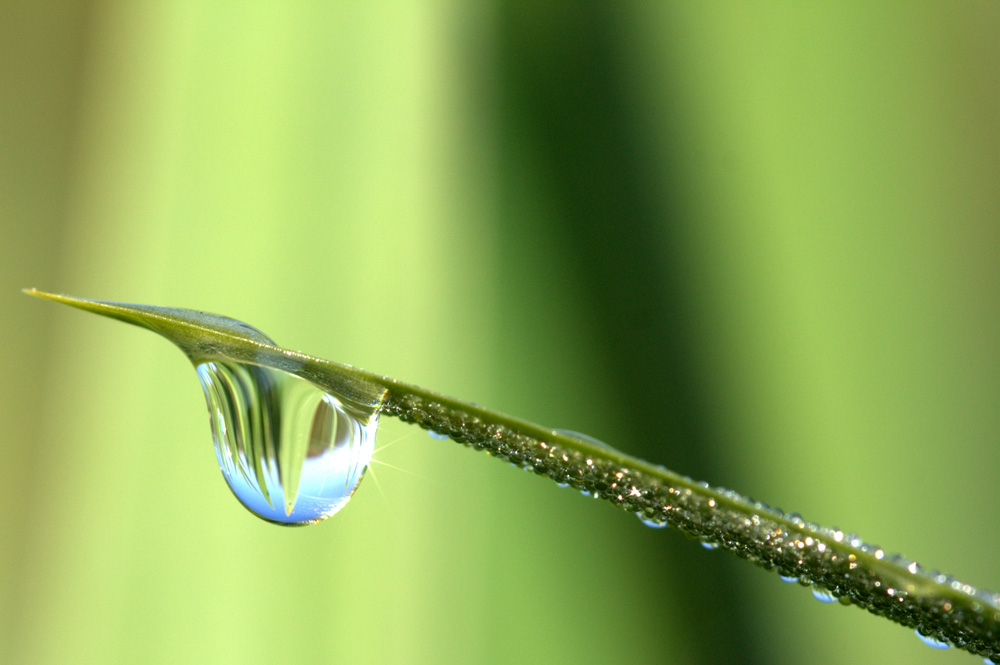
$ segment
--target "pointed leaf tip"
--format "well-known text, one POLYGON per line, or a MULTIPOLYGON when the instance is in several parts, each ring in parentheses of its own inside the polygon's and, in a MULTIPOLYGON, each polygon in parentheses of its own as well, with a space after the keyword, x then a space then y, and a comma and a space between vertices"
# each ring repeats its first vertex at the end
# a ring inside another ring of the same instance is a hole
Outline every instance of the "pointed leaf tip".
POLYGON ((214 348, 222 344, 243 344, 276 346, 274 341, 254 327, 233 318, 195 310, 95 300, 48 293, 32 289, 24 291, 30 295, 54 301, 151 330, 165 337, 179 346, 190 356, 196 356, 200 347, 207 346, 214 348))
POLYGON ((26 294, 57 302, 148 329, 176 344, 194 364, 217 360, 242 362, 283 370, 307 380, 335 394, 342 395, 360 405, 371 405, 380 403, 385 393, 384 383, 379 378, 351 368, 318 358, 280 348, 272 339, 254 327, 233 318, 195 310, 94 300, 49 293, 30 288, 22 290, 26 294))

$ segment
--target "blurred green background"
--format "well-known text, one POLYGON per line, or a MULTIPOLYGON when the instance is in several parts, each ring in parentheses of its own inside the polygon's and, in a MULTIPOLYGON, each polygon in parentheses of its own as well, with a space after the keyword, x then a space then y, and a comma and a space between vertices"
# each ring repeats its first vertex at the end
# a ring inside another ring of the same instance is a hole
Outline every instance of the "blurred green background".
POLYGON ((345 510, 320 526, 288 530, 256 520, 233 500, 215 464, 201 391, 184 356, 150 333, 24 297, 17 289, 31 287, 95 298, 205 309, 247 320, 291 348, 356 365, 552 426, 587 432, 625 450, 847 530, 986 588, 999 589, 1000 398, 1000 6, 996 3, 462 3, 6 3, 0 4, 0 180, 3 463, 0 467, 0 661, 7 663, 573 663, 974 662, 967 653, 928 650, 907 630, 853 608, 827 605, 726 553, 705 551, 676 532, 650 530, 620 511, 395 421, 382 423, 378 463, 345 510))

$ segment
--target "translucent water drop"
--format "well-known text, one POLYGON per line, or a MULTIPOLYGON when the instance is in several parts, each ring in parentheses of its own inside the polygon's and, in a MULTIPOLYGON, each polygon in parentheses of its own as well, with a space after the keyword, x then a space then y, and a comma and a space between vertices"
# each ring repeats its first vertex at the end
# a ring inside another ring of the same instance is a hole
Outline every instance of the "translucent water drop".
POLYGON ((558 428, 553 431, 558 433, 581 439, 587 442, 606 449, 613 450, 613 448, 606 443, 586 434, 571 430, 558 428))
POLYGON ((246 508, 265 520, 288 525, 317 523, 335 513, 345 505, 363 477, 371 458, 378 421, 378 406, 362 407, 340 399, 310 382, 280 370, 241 363, 205 362, 195 366, 207 399, 216 454, 221 470, 231 490, 246 508))
POLYGON ((825 603, 832 603, 836 598, 832 593, 827 590, 817 587, 813 587, 811 590, 814 597, 818 600, 825 603))
POLYGON ((799 581, 798 576, 786 576, 779 574, 779 579, 786 583, 794 583, 799 581))
POLYGON ((659 522, 651 519, 647 519, 640 516, 639 518, 642 523, 646 526, 657 529, 665 528, 668 524, 665 522, 659 522))
POLYGON ((704 541, 700 543, 703 548, 710 550, 714 550, 719 547, 718 543, 704 541))
POLYGON ((427 432, 432 438, 439 439, 447 439, 449 435, 432 430, 427 430, 427 432))
MULTIPOLYGON (((950 645, 934 638, 934 637, 922 635, 918 630, 914 630, 915 633, 924 644, 932 648, 939 649, 946 649, 950 648, 950 645)), ((990 662, 987 658, 985 662, 990 662)))

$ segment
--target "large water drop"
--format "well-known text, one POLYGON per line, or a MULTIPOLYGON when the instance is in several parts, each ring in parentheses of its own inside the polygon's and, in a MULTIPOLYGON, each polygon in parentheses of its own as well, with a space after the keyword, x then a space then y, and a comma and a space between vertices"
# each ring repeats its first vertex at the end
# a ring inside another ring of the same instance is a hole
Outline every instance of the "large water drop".
POLYGON ((360 482, 371 459, 378 420, 378 406, 364 407, 347 403, 310 382, 281 370, 240 363, 206 362, 197 365, 196 369, 207 399, 214 444, 221 470, 231 490, 246 508, 265 520, 286 525, 312 524, 327 518, 345 505, 360 482))

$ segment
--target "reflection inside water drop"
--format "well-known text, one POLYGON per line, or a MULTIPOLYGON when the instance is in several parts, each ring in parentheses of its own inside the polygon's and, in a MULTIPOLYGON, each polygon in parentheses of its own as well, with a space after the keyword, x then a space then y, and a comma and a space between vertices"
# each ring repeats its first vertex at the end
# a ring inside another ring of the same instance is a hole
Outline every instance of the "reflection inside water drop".
POLYGON ((229 487, 245 507, 263 519, 281 524, 311 524, 327 518, 345 505, 361 480, 371 459, 378 420, 378 407, 360 407, 341 400, 310 382, 280 370, 241 363, 206 362, 195 366, 208 402, 210 421, 218 462, 229 487))
POLYGON ((825 603, 832 603, 836 598, 831 592, 825 589, 818 587, 813 587, 811 590, 814 597, 818 600, 825 603))

